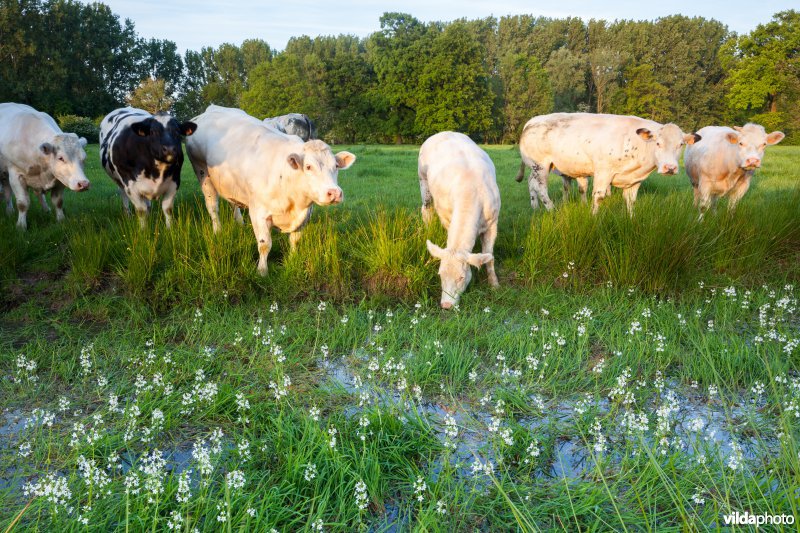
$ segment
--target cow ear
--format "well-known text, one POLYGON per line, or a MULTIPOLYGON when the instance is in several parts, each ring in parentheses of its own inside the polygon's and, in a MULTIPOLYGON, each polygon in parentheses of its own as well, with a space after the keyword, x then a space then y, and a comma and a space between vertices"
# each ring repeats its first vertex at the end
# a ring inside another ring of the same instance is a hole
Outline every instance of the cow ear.
POLYGON ((773 145, 777 144, 783 140, 785 136, 783 132, 776 131, 767 135, 767 139, 766 141, 768 145, 773 145))
POLYGON ((191 121, 187 121, 180 124, 180 130, 183 136, 189 136, 193 134, 197 129, 197 125, 191 121))
POLYGON ((696 133, 690 133, 684 135, 684 140, 687 145, 691 145, 696 143, 700 141, 702 137, 696 133))
POLYGON ((143 137, 149 135, 150 131, 150 125, 147 119, 146 121, 137 122, 130 125, 131 129, 139 136, 143 137))
POLYGON ((636 130, 636 132, 640 137, 646 141, 650 141, 653 137, 652 133, 649 129, 645 128, 640 128, 636 130))
POLYGON ((343 151, 336 154, 335 156, 337 168, 341 170, 348 169, 354 163, 356 159, 355 155, 347 151, 343 151))
POLYGON ((471 265, 479 268, 483 265, 493 260, 493 255, 489 253, 470 253, 466 255, 466 262, 471 265))
POLYGON ((430 254, 435 258, 440 260, 446 255, 446 251, 433 243, 429 240, 426 241, 427 248, 430 254))
POLYGON ((86 146, 88 143, 87 139, 83 137, 79 137, 78 141, 81 146, 82 147, 86 147, 86 146))
POLYGON ((728 132, 726 135, 726 140, 731 144, 736 144, 739 142, 739 138, 738 134, 732 132, 728 132))
POLYGON ((55 153, 56 149, 55 148, 51 143, 45 142, 40 145, 40 150, 46 155, 50 155, 54 153, 55 153))
POLYGON ((302 168, 303 162, 303 156, 295 153, 290 153, 287 158, 288 164, 295 170, 302 168))

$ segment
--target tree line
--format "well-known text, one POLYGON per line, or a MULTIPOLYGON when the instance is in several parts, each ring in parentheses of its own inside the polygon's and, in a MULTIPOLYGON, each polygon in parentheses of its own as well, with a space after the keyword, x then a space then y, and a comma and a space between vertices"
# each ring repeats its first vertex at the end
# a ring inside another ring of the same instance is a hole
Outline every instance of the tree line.
POLYGON ((380 29, 364 39, 349 35, 292 38, 282 52, 273 49, 259 38, 179 53, 174 41, 139 38, 132 20, 122 20, 103 3, 84 4, 73 0, 0 0, 0 100, 26 103, 54 115, 75 115, 96 118, 127 102, 151 110, 169 109, 182 119, 196 115, 211 103, 239 107, 260 118, 292 112, 306 113, 317 121, 322 137, 332 142, 416 142, 441 130, 458 130, 484 142, 515 142, 525 122, 534 115, 557 111, 582 111, 633 114, 663 122, 675 122, 687 131, 711 124, 739 124, 751 120, 788 133, 790 142, 800 143, 800 12, 782 11, 747 35, 737 35, 717 20, 676 15, 649 21, 614 21, 546 18, 527 15, 427 23, 405 13, 385 13, 379 20, 380 29))

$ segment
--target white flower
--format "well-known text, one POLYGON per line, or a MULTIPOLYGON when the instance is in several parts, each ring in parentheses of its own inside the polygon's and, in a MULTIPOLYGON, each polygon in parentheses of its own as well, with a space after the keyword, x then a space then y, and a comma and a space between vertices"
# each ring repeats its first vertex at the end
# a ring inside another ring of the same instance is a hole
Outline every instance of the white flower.
POLYGON ((44 498, 50 503, 54 505, 54 512, 57 513, 59 506, 66 506, 68 501, 72 495, 66 478, 58 476, 54 473, 48 473, 45 477, 33 482, 26 483, 23 489, 24 495, 28 497, 39 497, 44 498))
POLYGON ((355 490, 355 494, 356 504, 359 511, 363 511, 367 508, 369 499, 367 492, 367 488, 365 483, 361 479, 356 483, 355 490))
POLYGON ((304 478, 305 480, 310 482, 311 481, 316 477, 317 473, 317 467, 316 465, 312 463, 307 465, 304 474, 304 478))
POLYGON ((176 500, 180 503, 187 503, 191 497, 190 488, 190 478, 192 471, 190 470, 184 470, 178 477, 178 485, 176 495, 176 500))
POLYGON ((446 504, 443 500, 439 500, 437 501, 436 512, 438 514, 443 515, 447 514, 446 504))
POLYGON ((320 419, 320 409, 315 405, 310 408, 309 413, 310 418, 317 423, 320 419))
POLYGON ((424 494, 427 489, 427 486, 423 478, 424 477, 419 476, 414 484, 414 489, 415 497, 420 503, 424 501, 424 494))
POLYGON ((230 489, 235 491, 240 490, 244 487, 245 483, 245 477, 242 471, 238 470, 234 470, 226 474, 226 484, 230 489))

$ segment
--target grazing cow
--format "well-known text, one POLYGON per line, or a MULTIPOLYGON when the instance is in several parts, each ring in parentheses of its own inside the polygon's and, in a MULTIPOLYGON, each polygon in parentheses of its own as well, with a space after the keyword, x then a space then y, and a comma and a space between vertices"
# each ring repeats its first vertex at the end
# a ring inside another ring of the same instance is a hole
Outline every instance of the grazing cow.
POLYGON ((298 137, 281 133, 268 127, 264 123, 240 110, 211 105, 204 113, 192 120, 198 125, 198 132, 187 140, 187 152, 200 183, 215 232, 219 230, 218 197, 221 196, 235 206, 248 208, 259 250, 258 272, 262 275, 267 274, 267 256, 271 247, 271 228, 275 226, 282 231, 290 233, 290 243, 293 250, 309 217, 313 204, 324 205, 339 204, 343 199, 343 193, 337 182, 338 170, 349 168, 357 158, 349 152, 333 153, 328 145, 318 139, 303 143, 298 137))
POLYGON ((0 108, 0 176, 8 208, 10 204, 10 191, 15 196, 18 212, 17 226, 23 230, 27 228, 27 213, 29 205, 28 188, 33 189, 43 202, 45 192, 50 191, 58 222, 63 220, 63 192, 65 187, 78 192, 88 190, 90 183, 84 173, 84 167, 86 139, 80 138, 73 133, 64 133, 50 116, 23 104, 1 103, 0 108))
POLYGON ((317 131, 316 126, 312 120, 305 114, 291 113, 281 116, 264 119, 264 123, 271 127, 276 129, 281 132, 290 135, 296 135, 304 141, 308 141, 313 139, 317 139, 317 131))
POLYGON ((698 131, 704 140, 687 148, 684 159, 686 170, 694 190, 694 205, 700 209, 700 217, 717 198, 724 196, 729 198, 728 208, 732 211, 748 189, 755 170, 760 167, 766 146, 778 144, 784 137, 784 133, 778 131, 767 134, 763 126, 749 123, 742 127, 707 126, 698 131))
POLYGON ((526 124, 520 140, 522 163, 516 179, 522 181, 526 167, 532 168, 528 181, 532 207, 538 207, 537 197, 549 211, 554 206, 547 193, 547 177, 554 166, 564 175, 577 179, 594 178, 592 213, 596 214, 603 198, 609 194, 611 185, 622 189, 628 209, 631 214, 641 182, 655 169, 662 174, 677 174, 681 147, 685 144, 693 144, 701 139, 696 133, 685 134, 674 124, 662 124, 633 116, 581 113, 556 113, 535 117, 526 124))
POLYGON ((161 204, 167 227, 171 226, 174 200, 180 185, 180 174, 184 159, 181 143, 181 135, 191 136, 198 127, 192 122, 179 123, 174 117, 165 113, 152 114, 140 109, 125 107, 111 112, 101 121, 100 134, 100 154, 102 164, 106 172, 119 187, 125 210, 130 214, 130 202, 134 205, 141 227, 145 227, 150 201, 163 197, 161 204))
POLYGON ((427 240, 427 247, 430 254, 441 262, 439 270, 442 286, 441 305, 442 309, 450 309, 456 304, 471 280, 471 265, 477 267, 486 264, 490 286, 499 286, 494 267, 493 247, 497 234, 497 226, 501 202, 494 165, 490 157, 466 135, 449 131, 436 134, 426 140, 420 148, 418 167, 422 204, 422 215, 426 225, 432 220, 432 202, 444 227, 448 229, 447 246, 443 249, 427 240), (477 235, 481 235, 482 253, 472 253, 477 235))

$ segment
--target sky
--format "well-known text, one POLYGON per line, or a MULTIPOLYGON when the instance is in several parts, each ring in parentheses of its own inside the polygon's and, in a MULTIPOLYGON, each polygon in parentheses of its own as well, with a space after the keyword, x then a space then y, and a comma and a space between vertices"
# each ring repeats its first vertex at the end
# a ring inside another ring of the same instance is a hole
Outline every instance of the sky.
POLYGON ((736 33, 747 33, 761 23, 769 21, 774 13, 798 7, 797 0, 580 0, 466 0, 439 2, 416 0, 370 2, 363 0, 316 2, 304 0, 244 0, 233 2, 201 0, 104 0, 122 19, 129 18, 134 22, 138 35, 147 38, 169 39, 176 42, 180 50, 198 50, 205 46, 217 46, 225 42, 237 44, 248 38, 264 39, 273 49, 282 50, 291 37, 305 35, 313 37, 323 35, 353 34, 364 37, 379 29, 379 18, 382 13, 394 11, 408 13, 423 21, 447 21, 464 17, 469 19, 518 14, 530 14, 557 18, 576 16, 586 20, 593 18, 610 20, 621 19, 650 20, 667 15, 678 14, 718 19, 736 33))

